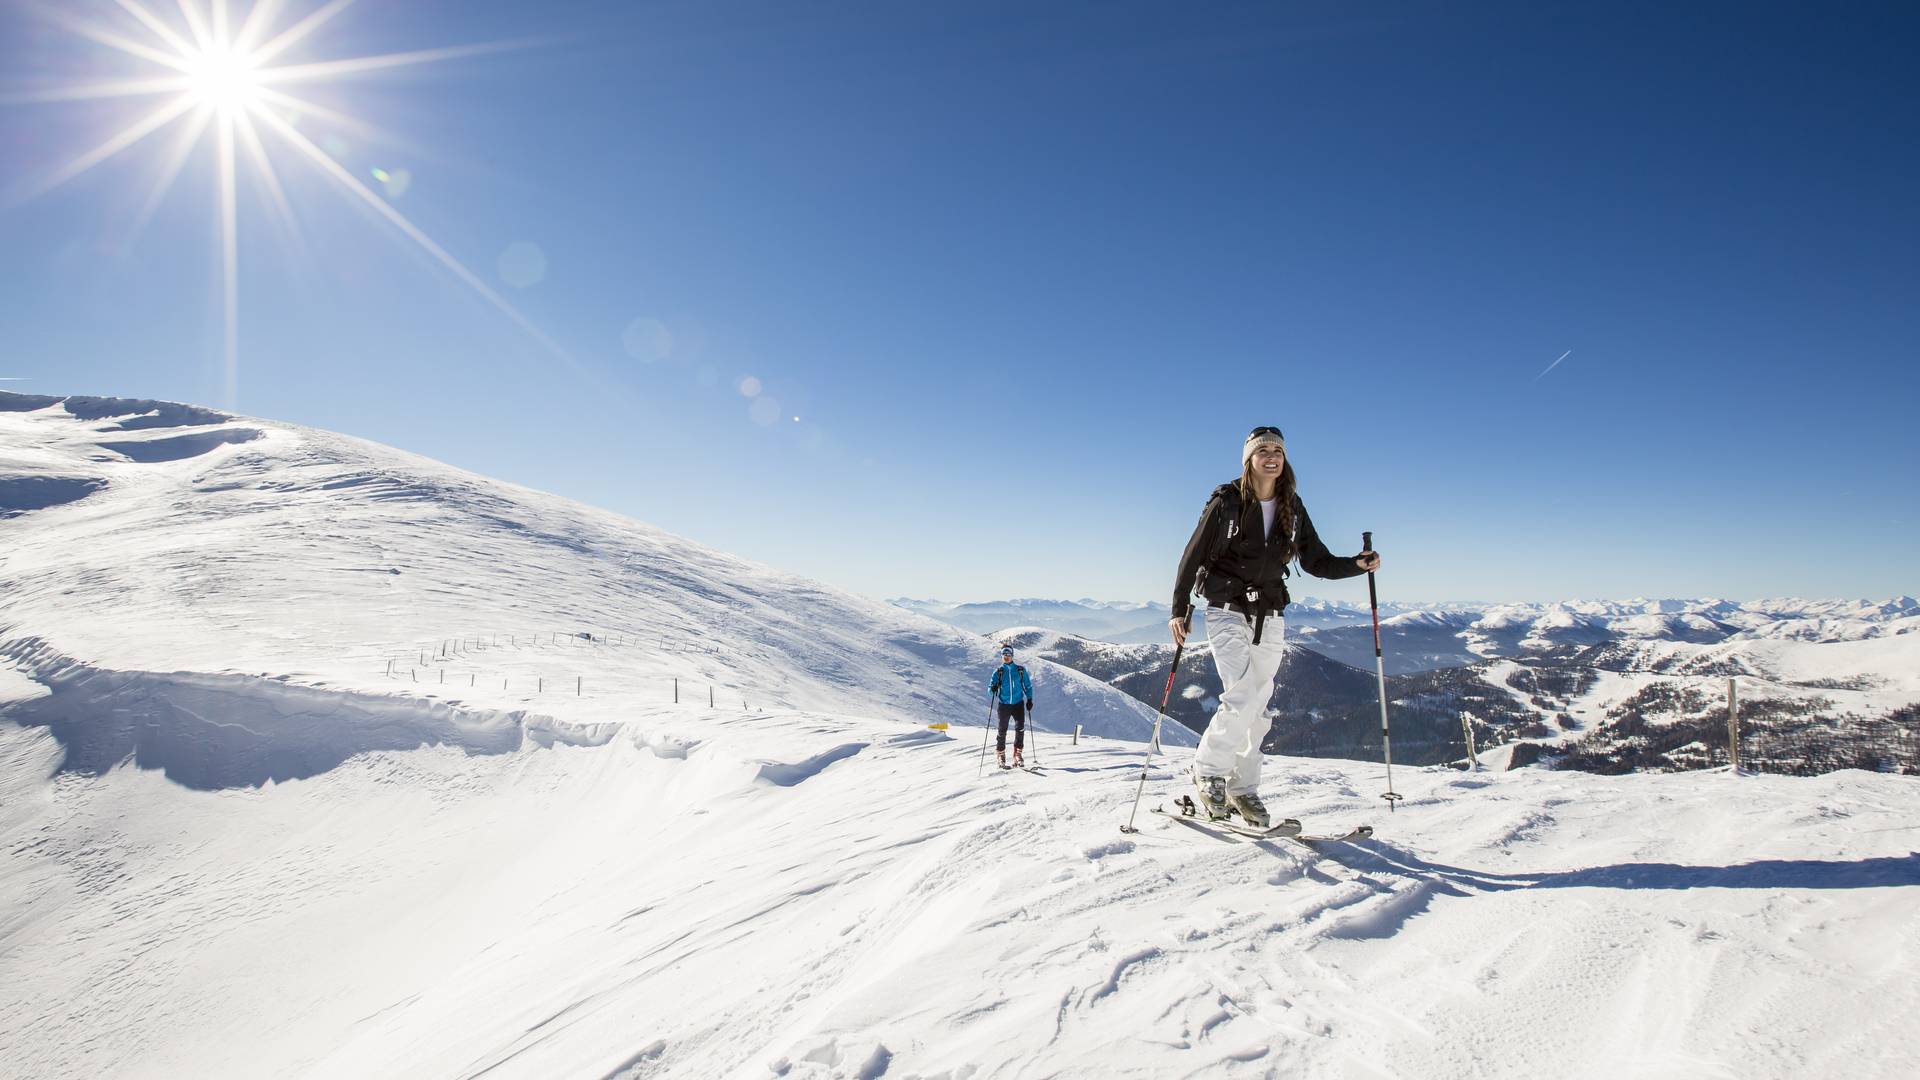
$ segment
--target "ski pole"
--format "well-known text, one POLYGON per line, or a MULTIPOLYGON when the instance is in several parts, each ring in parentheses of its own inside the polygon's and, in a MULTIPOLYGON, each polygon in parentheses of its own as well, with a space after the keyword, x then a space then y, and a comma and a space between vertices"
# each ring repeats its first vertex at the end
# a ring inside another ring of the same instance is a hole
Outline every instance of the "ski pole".
POLYGON ((979 770, 977 778, 984 778, 984 769, 987 747, 992 736, 994 707, 990 700, 988 709, 987 720, 983 734, 983 740, 979 770))
MULTIPOLYGON (((1389 802, 1390 813, 1395 810, 1397 802, 1403 797, 1394 791, 1391 776, 1391 746, 1387 707, 1387 696, 1384 678, 1384 667, 1378 611, 1376 581, 1374 572, 1369 570, 1367 574, 1375 651, 1384 757, 1388 790, 1381 796, 1389 802)), ((1363 552, 1372 551, 1371 531, 1363 531, 1363 552)))
POLYGON ((1120 828, 1122 832, 1131 834, 1140 831, 1133 825, 1148 772, 1153 752, 1158 745, 1159 733, 1185 644, 1179 643, 1176 649, 1168 675, 1161 705, 1153 726, 1151 738, 1147 746, 1141 774, 1128 823, 1120 828))
POLYGON ((1040 765, 1040 757, 1038 749, 1038 731, 1037 720, 1030 706, 1027 711, 1028 733, 1031 740, 1033 753, 1032 766, 1037 769, 1040 765))

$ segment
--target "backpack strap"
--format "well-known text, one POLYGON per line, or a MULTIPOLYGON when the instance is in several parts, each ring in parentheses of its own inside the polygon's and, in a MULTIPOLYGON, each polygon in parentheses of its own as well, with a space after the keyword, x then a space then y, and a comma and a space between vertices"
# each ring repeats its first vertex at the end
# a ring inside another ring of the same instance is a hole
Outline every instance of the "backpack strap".
POLYGON ((1224 520, 1221 527, 1216 532, 1206 560, 1209 565, 1225 555, 1238 533, 1242 507, 1238 487, 1233 482, 1218 486, 1210 497, 1210 502, 1217 502, 1224 520))

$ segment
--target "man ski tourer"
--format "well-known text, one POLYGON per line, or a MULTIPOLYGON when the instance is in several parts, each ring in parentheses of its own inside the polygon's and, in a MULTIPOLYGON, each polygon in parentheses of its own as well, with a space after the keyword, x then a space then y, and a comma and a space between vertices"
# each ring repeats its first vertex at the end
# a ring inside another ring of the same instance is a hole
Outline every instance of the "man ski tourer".
POLYGON ((1271 819, 1258 793, 1263 756, 1260 748, 1271 722, 1266 712, 1283 655, 1284 610, 1290 599, 1285 582, 1290 561, 1317 577, 1340 580, 1378 569, 1381 559, 1374 551, 1346 557, 1332 555, 1319 537, 1300 500, 1280 429, 1263 426, 1254 429, 1243 442, 1241 477, 1214 490, 1180 559, 1169 626, 1176 645, 1184 645, 1196 590, 1207 604, 1205 626, 1222 686, 1218 705, 1195 753, 1192 771, 1200 808, 1214 821, 1238 813, 1250 827, 1266 829, 1271 819))
POLYGON ((1000 767, 1007 768, 1006 741, 1009 720, 1014 723, 1013 767, 1023 767, 1024 731, 1026 719, 1033 706, 1031 681, 1025 668, 1014 663, 1012 646, 1004 646, 1002 652, 1002 663, 996 670, 990 682, 990 693, 998 705, 998 734, 996 752, 1000 767))

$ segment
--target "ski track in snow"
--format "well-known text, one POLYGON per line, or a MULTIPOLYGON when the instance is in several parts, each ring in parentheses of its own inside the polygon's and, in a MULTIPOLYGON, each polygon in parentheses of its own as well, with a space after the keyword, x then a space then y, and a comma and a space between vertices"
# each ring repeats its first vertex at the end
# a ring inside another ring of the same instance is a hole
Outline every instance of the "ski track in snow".
MULTIPOLYGON (((133 411, 109 401, 81 418, 54 410, 0 412, 0 473, 60 480, 11 486, 19 512, 0 519, 0 1068, 5 1077, 890 1077, 1905 1077, 1919 1056, 1919 789, 1910 778, 1848 772, 1813 778, 1395 770, 1406 803, 1389 817, 1373 763, 1272 758, 1267 801, 1316 832, 1370 821, 1379 836, 1351 846, 1217 842, 1143 812, 1141 834, 1122 835, 1144 748, 1118 738, 1035 735, 1040 772, 981 770, 980 728, 926 729, 978 717, 992 644, 582 507, 334 435, 169 406, 133 411), (420 662, 444 638, 561 630, 540 645, 458 646, 420 662), (663 689, 674 676, 728 693, 674 706, 663 689), (591 679, 588 695, 528 692, 529 681, 591 679), (389 679, 384 662, 408 656, 433 682, 389 679), (623 648, 563 635, 624 630, 623 648)), ((1108 687, 1038 664, 1041 721, 1137 737, 1152 716, 1108 687)), ((1184 750, 1152 768, 1147 800, 1177 795, 1184 750)))
MULTIPOLYGON (((133 766, 24 786, 20 774, 50 775, 61 751, 44 728, 0 728, 7 776, 0 1036, 19 1075, 712 1076, 1773 1075, 1898 1075, 1920 1046, 1910 1029, 1920 873, 1910 780, 1855 774, 1803 779, 1706 774, 1615 778, 1523 771, 1488 778, 1419 770, 1391 820, 1369 805, 1372 766, 1275 760, 1290 811, 1312 822, 1376 821, 1380 840, 1315 850, 1287 841, 1224 845, 1155 820, 1136 838, 1118 834, 1138 771, 1138 748, 1119 743, 1042 747, 1049 774, 977 772, 977 746, 886 723, 810 714, 698 716, 660 709, 605 743, 472 756, 449 746, 361 754, 318 776, 255 788, 195 791, 133 766), (796 769, 787 786, 765 778, 770 765, 796 769), (658 742, 695 747, 681 756, 655 754, 658 742)), ((1149 798, 1173 785, 1159 768, 1149 798)))

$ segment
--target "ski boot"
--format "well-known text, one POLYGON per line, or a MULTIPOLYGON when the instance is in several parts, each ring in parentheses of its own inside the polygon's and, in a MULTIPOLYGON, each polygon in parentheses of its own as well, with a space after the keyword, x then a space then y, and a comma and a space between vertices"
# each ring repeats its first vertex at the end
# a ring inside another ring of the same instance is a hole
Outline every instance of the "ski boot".
POLYGON ((1016 768, 1024 768, 1023 752, 1021 747, 1016 747, 1013 752, 1012 765, 1016 768))
POLYGON ((1222 776, 1201 776, 1196 773, 1194 778, 1197 790, 1197 805, 1210 821, 1221 821, 1227 819, 1231 813, 1226 790, 1226 778, 1222 776))
POLYGON ((1230 795, 1228 801, 1232 809, 1239 814, 1248 827, 1265 830, 1271 827, 1270 815, 1259 796, 1252 792, 1230 795))
POLYGON ((1004 769, 1009 768, 1004 749, 997 749, 996 752, 997 763, 999 768, 1004 769))

